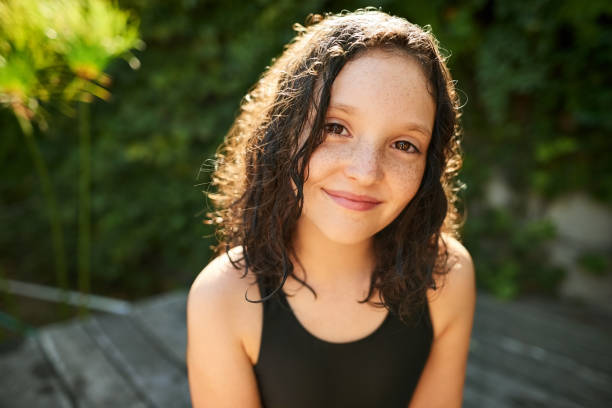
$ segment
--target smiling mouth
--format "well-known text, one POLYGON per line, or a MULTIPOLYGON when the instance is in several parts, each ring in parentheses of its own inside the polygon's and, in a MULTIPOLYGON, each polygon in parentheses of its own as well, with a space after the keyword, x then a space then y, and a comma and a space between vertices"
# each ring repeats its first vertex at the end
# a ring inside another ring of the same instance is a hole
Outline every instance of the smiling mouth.
POLYGON ((335 203, 345 208, 353 210, 362 211, 366 211, 372 209, 382 202, 371 197, 355 195, 350 193, 322 189, 335 203))

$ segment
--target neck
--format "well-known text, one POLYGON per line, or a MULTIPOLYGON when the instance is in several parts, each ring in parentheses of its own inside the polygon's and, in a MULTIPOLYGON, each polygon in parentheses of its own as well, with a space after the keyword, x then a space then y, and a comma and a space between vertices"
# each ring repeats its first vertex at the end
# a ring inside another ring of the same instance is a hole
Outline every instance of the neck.
POLYGON ((374 266, 373 238, 355 243, 340 243, 331 240, 326 236, 313 224, 299 219, 293 241, 293 246, 301 264, 306 271, 305 277, 300 263, 293 261, 296 276, 302 279, 306 279, 308 284, 312 286, 317 290, 334 290, 334 288, 361 287, 368 285, 374 266))

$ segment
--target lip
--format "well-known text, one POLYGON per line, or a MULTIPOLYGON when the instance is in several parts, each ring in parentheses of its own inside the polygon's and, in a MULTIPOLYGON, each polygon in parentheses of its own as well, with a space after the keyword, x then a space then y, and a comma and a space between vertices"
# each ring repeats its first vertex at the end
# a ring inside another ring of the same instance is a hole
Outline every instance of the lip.
POLYGON ((338 204, 343 207, 354 210, 363 211, 370 210, 382 202, 370 196, 364 195, 358 195, 343 191, 321 189, 338 204))

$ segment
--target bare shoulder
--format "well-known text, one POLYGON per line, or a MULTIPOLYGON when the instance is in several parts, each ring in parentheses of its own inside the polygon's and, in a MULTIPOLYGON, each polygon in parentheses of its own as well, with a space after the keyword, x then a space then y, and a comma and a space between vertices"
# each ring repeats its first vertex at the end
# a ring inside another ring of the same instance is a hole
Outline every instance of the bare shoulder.
MULTIPOLYGON (((455 238, 444 233, 440 241, 440 250, 441 254, 446 253, 445 266, 445 273, 440 275, 436 276, 436 287, 442 290, 445 286, 450 288, 446 290, 455 290, 466 289, 465 284, 469 287, 473 286, 475 279, 475 273, 473 260, 469 252, 462 243, 455 238)), ((440 293, 443 291, 435 291, 440 293)))
MULTIPOLYGON (((187 338, 186 357, 192 406, 236 407, 261 407, 252 365, 254 348, 253 344, 248 342, 261 324, 261 305, 246 302, 244 298, 246 291, 251 289, 254 282, 248 274, 243 278, 245 272, 238 265, 232 263, 232 259, 236 260, 240 259, 240 254, 233 250, 216 258, 205 267, 195 279, 190 289, 187 301, 187 338)), ((254 297, 258 295, 249 294, 254 297)))
POLYGON ((191 300, 199 301, 203 298, 209 299, 210 302, 219 301, 226 299, 230 302, 235 299, 238 292, 242 292, 241 296, 244 300, 244 291, 254 282, 253 277, 249 274, 244 277, 244 269, 241 263, 237 263, 241 258, 241 249, 237 247, 229 251, 229 254, 222 254, 211 261, 197 276, 191 286, 188 299, 191 300))
POLYGON ((249 271, 245 277, 243 263, 237 262, 241 257, 241 249, 237 247, 229 251, 229 255, 224 253, 212 260, 196 277, 190 289, 187 300, 187 312, 189 325, 188 330, 196 328, 200 322, 218 322, 223 325, 242 342, 245 338, 251 337, 252 332, 258 328, 253 326, 253 322, 258 322, 261 311, 261 305, 250 303, 245 300, 245 294, 248 294, 249 299, 259 299, 259 292, 253 274, 249 271))
POLYGON ((440 242, 441 252, 449 254, 446 260, 446 271, 436 289, 430 289, 427 293, 434 338, 428 359, 410 404, 410 408, 425 407, 460 407, 461 405, 474 314, 475 300, 475 289, 474 268, 471 256, 462 244, 450 236, 443 235, 440 242), (439 384, 445 384, 442 390, 439 384))
POLYGON ((442 333, 450 324, 464 322, 467 326, 472 324, 476 296, 474 263, 471 256, 467 249, 454 237, 447 235, 443 235, 441 244, 442 250, 446 250, 447 255, 446 262, 446 273, 436 277, 436 290, 428 289, 428 296, 435 332, 442 333))

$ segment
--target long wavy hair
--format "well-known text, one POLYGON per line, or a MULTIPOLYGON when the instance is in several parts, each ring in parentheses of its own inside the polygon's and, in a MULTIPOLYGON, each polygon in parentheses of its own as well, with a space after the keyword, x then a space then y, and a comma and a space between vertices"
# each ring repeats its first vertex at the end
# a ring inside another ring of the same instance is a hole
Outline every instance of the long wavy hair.
POLYGON ((290 276, 308 287, 316 297, 316 293, 306 282, 295 275, 291 258, 299 260, 292 246, 292 239, 303 204, 303 187, 310 157, 324 139, 323 131, 332 83, 345 64, 370 49, 382 49, 392 52, 403 52, 417 61, 428 79, 428 88, 436 105, 435 120, 423 178, 417 193, 394 221, 374 236, 375 264, 367 297, 360 301, 387 308, 405 320, 424 302, 427 288, 436 288, 434 274, 446 274, 448 253, 441 232, 457 237, 460 218, 456 207, 458 186, 456 177, 461 164, 458 100, 454 85, 437 41, 428 27, 423 28, 400 18, 369 8, 337 14, 309 15, 305 26, 294 24, 297 34, 241 101, 239 114, 216 154, 215 167, 211 183, 216 191, 207 193, 217 209, 208 213, 206 223, 216 225, 217 255, 239 245, 242 249, 235 259, 230 258, 235 267, 244 268, 244 277, 250 269, 265 289, 261 299, 246 299, 251 302, 262 302, 273 296, 290 276), (298 139, 303 131, 309 131, 307 142, 301 144, 298 139), (375 289, 379 289, 379 302, 371 301, 375 289))

